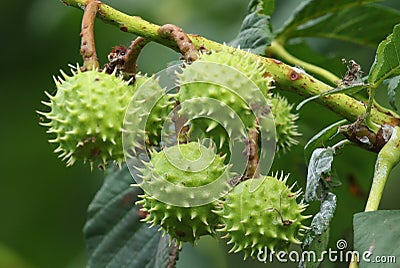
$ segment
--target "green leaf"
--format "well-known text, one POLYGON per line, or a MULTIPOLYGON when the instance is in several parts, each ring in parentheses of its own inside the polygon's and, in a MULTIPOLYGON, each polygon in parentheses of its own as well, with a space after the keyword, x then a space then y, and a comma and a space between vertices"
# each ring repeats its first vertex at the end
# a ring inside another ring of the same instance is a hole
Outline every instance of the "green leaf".
POLYGON ((400 218, 400 210, 391 210, 389 211, 379 211, 358 213, 354 215, 354 242, 355 240, 354 248, 360 255, 360 267, 383 267, 387 268, 394 267, 398 267, 398 264, 393 263, 394 257, 397 262, 400 260, 400 247, 398 247, 398 241, 400 241, 400 230, 399 226, 400 218), (377 263, 377 258, 381 258, 386 258, 387 263, 377 263), (367 254, 367 259, 363 258, 363 254, 367 254))
MULTIPOLYGON (((239 33, 237 37, 228 44, 231 46, 236 47, 240 46, 241 49, 248 50, 253 53, 263 55, 267 47, 271 44, 273 36, 270 21, 270 16, 263 14, 263 6, 264 4, 262 0, 251 0, 249 4, 248 13, 243 22, 239 33)), ((268 0, 267 2, 270 6, 275 1, 268 0)))
POLYGON ((320 180, 323 179, 323 175, 327 175, 331 170, 331 166, 333 161, 333 157, 334 153, 332 149, 328 148, 318 148, 313 151, 309 164, 308 168, 306 189, 305 192, 305 201, 308 202, 319 200, 317 190, 320 180))
POLYGON ((378 0, 361 0, 357 1, 351 0, 338 0, 334 1, 328 0, 308 0, 302 2, 285 24, 282 29, 278 31, 277 38, 278 38, 284 41, 289 38, 292 34, 298 30, 300 26, 303 26, 307 23, 316 24, 320 20, 326 19, 324 17, 332 13, 338 12, 338 11, 360 6, 367 3, 375 2, 378 0))
POLYGON ((327 38, 350 42, 375 48, 380 41, 390 34, 393 28, 400 20, 400 12, 394 9, 376 5, 366 5, 362 6, 357 6, 333 12, 327 13, 317 19, 312 20, 294 29, 290 32, 286 33, 286 38, 303 37, 314 37, 327 38))
POLYGON ((88 267, 166 267, 170 250, 168 237, 161 238, 161 234, 155 227, 149 228, 148 224, 140 222, 141 216, 135 203, 138 199, 138 195, 142 193, 140 187, 131 187, 130 185, 133 181, 131 175, 126 167, 120 169, 116 167, 110 169, 103 185, 89 206, 88 211, 88 219, 84 228, 84 233, 87 244, 89 256, 88 267))
POLYGON ((311 252, 315 252, 315 256, 317 256, 317 260, 314 263, 312 259, 301 260, 299 263, 299 268, 316 268, 319 266, 320 262, 318 262, 319 256, 322 256, 323 252, 327 249, 329 241, 329 229, 328 229, 320 235, 306 237, 305 241, 303 243, 302 250, 304 251, 311 252))
POLYGON ((394 27, 393 33, 386 38, 386 39, 379 44, 376 55, 375 60, 371 68, 369 73, 368 82, 376 88, 379 85, 386 79, 396 76, 400 75, 400 23, 394 27))
POLYGON ((325 147, 331 138, 338 133, 338 131, 339 127, 349 122, 345 119, 344 119, 330 125, 319 132, 313 137, 308 141, 304 148, 304 153, 307 164, 309 162, 313 151, 318 148, 321 147, 325 147))
MULTIPOLYGON (((263 13, 266 15, 271 15, 275 9, 275 0, 263 0, 263 13)), ((258 1, 253 1, 256 2, 258 1)))
POLYGON ((156 268, 175 267, 176 261, 178 260, 179 250, 178 245, 177 247, 174 241, 171 245, 169 236, 164 236, 160 238, 155 256, 154 255, 155 258, 153 267, 156 268))
POLYGON ((322 235, 329 227, 329 225, 333 217, 334 213, 336 209, 337 201, 336 195, 330 192, 328 192, 321 204, 320 210, 313 218, 311 225, 311 229, 314 234, 318 235, 322 235))
POLYGON ((393 109, 397 110, 397 107, 395 102, 396 92, 400 86, 400 76, 397 76, 393 77, 386 80, 383 82, 387 83, 388 89, 388 94, 389 102, 393 109))
MULTIPOLYGON (((307 181, 306 190, 304 196, 306 202, 320 200, 321 204, 318 213, 315 214, 311 222, 311 225, 304 238, 302 250, 314 251, 316 256, 321 256, 322 251, 326 250, 329 242, 329 227, 336 209, 337 202, 335 194, 329 192, 329 188, 324 187, 324 183, 320 182, 326 175, 330 174, 333 160, 334 150, 329 148, 316 148, 311 156, 310 163, 308 167, 307 181), (318 187, 322 185, 321 190, 318 198, 318 187)), ((299 267, 319 267, 318 257, 317 261, 311 260, 310 261, 306 260, 299 263, 299 267)))
MULTIPOLYGON (((321 256, 322 252, 327 249, 328 244, 329 240, 329 236, 330 224, 333 218, 336 209, 337 203, 337 199, 335 194, 329 192, 325 195, 321 204, 319 212, 313 217, 310 228, 311 228, 306 234, 303 243, 302 250, 314 251, 316 256, 321 256)), ((319 263, 318 261, 314 262, 305 260, 307 261, 299 263, 299 267, 318 267, 319 263)))

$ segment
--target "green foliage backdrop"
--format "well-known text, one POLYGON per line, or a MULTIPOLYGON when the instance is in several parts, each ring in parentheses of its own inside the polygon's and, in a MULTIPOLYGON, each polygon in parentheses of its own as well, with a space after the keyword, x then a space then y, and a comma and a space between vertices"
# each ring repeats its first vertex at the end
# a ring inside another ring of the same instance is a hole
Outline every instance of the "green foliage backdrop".
MULTIPOLYGON (((0 145, 1 178, 0 183, 0 267, 84 267, 86 263, 86 252, 82 231, 86 218, 86 208, 103 182, 103 174, 99 170, 91 173, 88 166, 78 165, 68 168, 54 155, 42 128, 38 125, 39 117, 34 111, 42 108, 39 104, 44 96, 43 91, 53 89, 52 74, 57 75, 60 68, 67 69, 67 63, 75 63, 82 60, 79 54, 79 33, 82 13, 78 10, 65 7, 59 0, 37 0, 33 1, 5 1, 0 12, 2 40, 0 44, 2 49, 0 114, 1 118, 0 145)), ((226 0, 218 1, 150 0, 110 1, 105 2, 129 14, 136 14, 157 24, 174 23, 191 33, 197 33, 216 41, 227 42, 236 36, 247 7, 247 0, 226 0)), ((336 192, 340 197, 337 212, 332 224, 337 227, 331 237, 333 242, 340 238, 350 239, 352 214, 363 210, 373 172, 375 155, 358 148, 352 148, 335 159, 334 164, 343 184, 336 192)), ((301 110, 301 144, 289 154, 285 155, 273 170, 285 169, 304 186, 306 170, 303 158, 303 146, 317 131, 338 120, 338 116, 311 102, 301 110)), ((339 76, 344 74, 345 68, 340 62, 341 58, 354 59, 361 64, 364 70, 368 70, 373 61, 374 50, 340 42, 329 42, 311 39, 310 46, 319 53, 329 57, 333 72, 339 76)), ((212 263, 218 267, 240 265, 240 255, 226 258, 219 246, 204 240, 195 251, 190 246, 184 249, 179 265, 186 268, 185 263, 198 261, 200 268, 212 263)), ((112 46, 122 44, 127 45, 133 37, 97 20, 96 33, 98 54, 103 64, 112 46)), ((179 56, 171 50, 151 44, 140 57, 139 65, 141 70, 150 73, 159 71, 168 62, 179 56)), ((397 208, 400 169, 396 169, 387 185, 381 208, 397 208)), ((273 21, 280 26, 297 4, 296 0, 277 1, 273 21)), ((327 59, 311 53, 309 48, 299 43, 292 43, 288 49, 292 51, 303 51, 304 60, 326 65, 327 59)), ((393 0, 384 3, 400 9, 399 1, 393 0)), ((300 101, 299 97, 288 94, 287 98, 296 103, 300 101)), ((254 262, 254 267, 263 266, 254 262)))

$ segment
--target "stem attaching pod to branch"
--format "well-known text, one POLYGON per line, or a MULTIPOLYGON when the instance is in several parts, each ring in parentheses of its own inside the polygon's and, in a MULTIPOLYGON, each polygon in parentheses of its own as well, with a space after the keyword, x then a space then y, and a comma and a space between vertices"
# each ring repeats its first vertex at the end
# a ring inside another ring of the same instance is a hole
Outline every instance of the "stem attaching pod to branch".
POLYGON ((180 51, 184 57, 187 62, 192 62, 196 60, 198 56, 198 52, 196 48, 193 43, 187 35, 182 29, 175 25, 170 24, 166 24, 159 28, 158 33, 159 31, 160 37, 161 36, 174 41, 178 46, 180 51))
POLYGON ((132 41, 127 51, 124 62, 123 71, 128 75, 132 77, 136 74, 137 63, 136 65, 136 63, 140 53, 144 46, 149 43, 147 40, 142 37, 138 36, 134 41, 132 41))
POLYGON ((246 147, 246 152, 248 159, 247 169, 246 176, 248 178, 256 178, 260 176, 259 158, 258 149, 258 130, 254 128, 253 128, 249 130, 246 147))
POLYGON ((96 51, 94 33, 94 24, 100 2, 96 0, 90 0, 86 6, 83 17, 82 22, 81 31, 80 36, 81 34, 81 45, 80 52, 83 58, 83 70, 90 70, 94 69, 99 68, 99 64, 96 51))

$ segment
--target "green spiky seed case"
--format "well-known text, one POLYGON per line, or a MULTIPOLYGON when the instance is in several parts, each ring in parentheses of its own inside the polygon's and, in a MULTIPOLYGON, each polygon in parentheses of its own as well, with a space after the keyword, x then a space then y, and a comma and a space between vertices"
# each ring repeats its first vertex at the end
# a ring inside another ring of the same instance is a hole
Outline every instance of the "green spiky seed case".
POLYGON ((302 225, 302 221, 309 217, 301 215, 306 206, 302 203, 298 204, 296 200, 300 193, 292 191, 286 184, 287 177, 280 177, 268 176, 263 178, 250 179, 240 183, 228 194, 215 212, 221 217, 221 227, 216 230, 220 232, 230 241, 226 242, 233 245, 230 252, 244 251, 244 258, 257 255, 260 250, 264 251, 266 247, 268 250, 277 252, 281 250, 287 250, 290 243, 300 244, 299 238, 306 227, 302 225))
POLYGON ((60 153, 60 157, 67 161, 67 166, 73 165, 77 159, 83 159, 85 162, 106 164, 107 160, 114 160, 120 163, 123 159, 122 141, 121 138, 122 124, 126 108, 134 92, 132 87, 118 77, 94 70, 83 72, 78 68, 72 71, 73 75, 69 76, 62 72, 63 78, 55 79, 57 90, 54 96, 47 94, 51 102, 45 104, 51 108, 50 112, 42 113, 49 121, 42 124, 49 127, 48 132, 57 136, 49 142, 59 145, 54 152, 60 153))
MULTIPOLYGON (((218 100, 221 106, 225 105, 231 108, 240 118, 246 128, 255 127, 255 118, 249 106, 244 100, 249 100, 254 96, 259 87, 263 90, 263 94, 268 95, 270 84, 272 80, 263 76, 265 71, 260 64, 247 57, 239 50, 235 50, 235 52, 229 52, 224 50, 207 54, 201 54, 197 61, 204 62, 205 69, 194 68, 190 65, 185 66, 182 73, 179 77, 182 84, 179 91, 178 99, 182 106, 181 113, 186 113, 190 115, 193 111, 193 104, 185 105, 185 101, 191 100, 197 98, 210 98, 218 100), (214 72, 214 65, 207 66, 207 62, 225 65, 234 68, 238 71, 227 74, 223 72, 214 72), (207 77, 210 72, 214 75, 216 80, 221 82, 220 85, 201 82, 185 84, 188 81, 192 81, 193 77, 198 78, 200 82, 205 77, 207 77), (254 82, 258 87, 249 88, 245 91, 241 90, 242 84, 236 82, 243 79, 242 74, 254 82), (246 96, 239 96, 230 90, 232 89, 236 92, 245 92, 246 96)), ((193 121, 193 128, 199 128, 201 129, 217 140, 224 139, 225 132, 214 120, 201 118, 193 121)), ((203 110, 203 117, 211 113, 209 112, 215 112, 222 107, 209 107, 203 110)), ((238 126, 222 122, 227 133, 240 127, 238 126)), ((197 99, 193 102, 204 107, 210 106, 206 99, 197 99)))
POLYGON ((158 79, 156 79, 154 75, 150 77, 140 75, 136 75, 136 79, 134 85, 134 90, 135 94, 129 105, 125 116, 124 127, 124 141, 126 149, 136 152, 136 148, 146 149, 142 146, 159 146, 161 141, 161 135, 163 124, 171 111, 173 107, 174 102, 168 94, 166 94, 166 90, 160 87, 158 79))
MULTIPOLYGON (((248 104, 243 99, 250 100, 256 96, 259 96, 257 88, 249 88, 245 90, 241 90, 241 84, 237 82, 238 77, 232 77, 232 73, 213 73, 217 80, 223 82, 219 85, 199 82, 185 84, 185 82, 193 80, 193 77, 198 77, 200 81, 213 69, 207 69, 207 64, 201 71, 205 73, 199 73, 199 68, 193 68, 189 64, 183 68, 183 72, 179 75, 180 81, 183 85, 179 88, 178 99, 182 106, 181 112, 190 116, 200 109, 193 109, 194 106, 208 107, 207 98, 215 99, 221 102, 221 106, 225 105, 229 107, 237 114, 244 125, 248 129, 255 126, 255 117, 248 104), (238 96, 227 88, 242 92, 242 96, 238 96), (185 106, 185 101, 189 101, 185 106)), ((204 53, 200 54, 198 61, 214 63, 229 66, 239 71, 253 82, 260 89, 268 104, 271 106, 271 111, 274 117, 276 128, 276 132, 277 152, 284 152, 297 143, 296 139, 299 135, 296 123, 298 116, 291 113, 292 105, 290 105, 284 97, 278 95, 274 96, 270 91, 273 87, 273 79, 267 75, 267 71, 259 61, 256 61, 239 49, 232 51, 225 47, 221 51, 209 53, 204 53)), ((220 148, 225 147, 231 133, 239 128, 239 126, 230 124, 224 122, 220 125, 212 119, 200 118, 192 120, 191 131, 193 138, 202 138, 202 136, 213 139, 220 148)), ((217 112, 224 107, 209 107, 201 109, 201 116, 206 116, 217 112)), ((228 151, 222 150, 225 154, 228 151)))
MULTIPOLYGON (((172 238, 176 238, 180 245, 184 242, 193 242, 203 235, 215 235, 215 227, 219 220, 218 216, 211 211, 215 209, 216 201, 204 205, 192 207, 183 207, 171 205, 158 200, 151 196, 144 194, 138 203, 142 205, 142 210, 149 213, 145 221, 154 225, 160 225, 172 238)), ((182 163, 186 163, 186 167, 182 168, 174 166, 165 155, 165 150, 152 153, 151 162, 143 172, 144 182, 151 182, 156 174, 160 175, 166 180, 180 186, 191 187, 197 187, 209 184, 219 178, 227 168, 224 164, 224 157, 217 155, 207 168, 196 172, 192 172, 190 166, 187 166, 187 161, 198 159, 203 154, 207 153, 214 154, 213 148, 207 148, 196 142, 191 142, 187 144, 176 145, 168 150, 172 153, 167 156, 174 158, 182 163), (186 160, 178 159, 183 156, 186 160), (179 150, 182 155, 178 156, 179 150)), ((225 182, 229 176, 226 174, 225 182)))
POLYGON ((279 153, 288 151, 293 146, 299 144, 297 139, 300 135, 296 122, 298 115, 291 112, 293 105, 289 103, 285 98, 275 93, 271 100, 271 111, 274 117, 274 121, 276 133, 276 151, 279 153))
MULTIPOLYGON (((45 122, 40 123, 48 128, 47 132, 56 136, 49 141, 58 145, 54 152, 59 153, 59 157, 67 161, 67 166, 73 165, 77 159, 81 159, 85 162, 90 162, 91 166, 97 163, 104 165, 109 161, 113 160, 120 164, 124 158, 122 142, 122 129, 126 110, 134 94, 143 83, 151 78, 138 75, 133 86, 120 77, 95 70, 82 72, 79 68, 72 69, 72 77, 61 71, 63 77, 55 80, 57 90, 54 96, 46 92, 50 102, 42 102, 50 108, 50 112, 37 112, 45 117, 45 122)), ((163 114, 155 108, 155 115, 150 115, 147 124, 147 128, 152 130, 145 135, 149 141, 157 144, 162 125, 159 121, 159 117, 168 112, 164 105, 169 101, 165 100, 160 110, 166 110, 163 114)), ((159 85, 155 82, 151 85, 160 91, 159 85)))

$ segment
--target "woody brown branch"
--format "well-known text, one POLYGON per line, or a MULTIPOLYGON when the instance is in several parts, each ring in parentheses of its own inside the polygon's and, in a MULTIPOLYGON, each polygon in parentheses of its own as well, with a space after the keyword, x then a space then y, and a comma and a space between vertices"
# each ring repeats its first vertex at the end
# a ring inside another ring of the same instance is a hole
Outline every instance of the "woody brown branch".
POLYGON ((135 40, 131 42, 131 44, 128 49, 127 52, 126 56, 124 58, 124 62, 123 71, 130 76, 133 77, 136 73, 137 64, 136 63, 142 49, 149 41, 148 41, 142 37, 138 36, 135 40))
POLYGON ((176 267, 176 263, 179 257, 179 252, 180 250, 175 239, 174 238, 171 242, 171 244, 169 250, 169 254, 167 263, 166 267, 169 268, 174 268, 176 267))
POLYGON ((95 45, 94 30, 94 23, 98 10, 98 8, 101 2, 96 0, 92 0, 88 2, 88 3, 84 11, 84 15, 83 16, 80 37, 81 35, 81 45, 80 52, 83 58, 83 70, 89 70, 98 68, 99 66, 95 45))
POLYGON ((162 26, 161 26, 158 31, 161 37, 162 37, 173 40, 178 46, 180 51, 184 57, 187 62, 192 62, 196 60, 198 56, 198 52, 195 46, 191 40, 183 30, 177 26, 172 24, 167 24, 162 26))
POLYGON ((248 163, 246 175, 247 178, 256 178, 260 176, 259 160, 258 147, 258 130, 253 128, 249 130, 249 131, 246 151, 247 149, 248 163))

